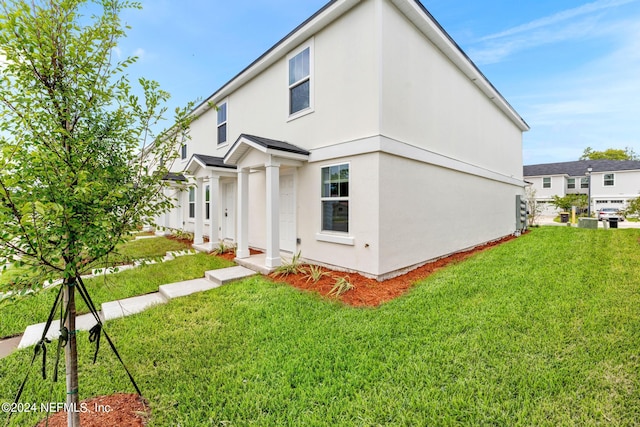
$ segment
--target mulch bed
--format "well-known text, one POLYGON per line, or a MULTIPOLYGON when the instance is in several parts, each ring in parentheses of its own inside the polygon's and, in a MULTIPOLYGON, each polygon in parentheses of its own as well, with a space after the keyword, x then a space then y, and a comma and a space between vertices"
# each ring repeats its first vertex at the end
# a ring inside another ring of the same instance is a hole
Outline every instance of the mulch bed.
POLYGON ((397 277, 382 281, 368 278, 356 273, 345 273, 322 268, 328 274, 315 283, 305 274, 278 275, 274 273, 270 275, 274 280, 287 283, 297 288, 318 293, 329 298, 338 299, 346 304, 357 307, 374 307, 398 297, 406 292, 419 280, 425 278, 437 270, 451 264, 459 262, 477 253, 511 240, 515 239, 515 236, 508 236, 501 239, 433 261, 397 277), (355 287, 339 296, 331 295, 336 282, 339 277, 344 277, 355 287))
MULTIPOLYGON (((84 427, 104 427, 108 426, 127 427, 143 427, 147 424, 147 420, 149 415, 149 409, 147 401, 136 394, 112 394, 114 395, 96 397, 84 400, 81 403, 80 408, 86 408, 86 412, 80 412, 80 424, 84 427)), ((48 422, 49 427, 67 427, 67 413, 63 411, 50 415, 48 422)), ((47 421, 43 419, 35 427, 44 427, 47 421)))

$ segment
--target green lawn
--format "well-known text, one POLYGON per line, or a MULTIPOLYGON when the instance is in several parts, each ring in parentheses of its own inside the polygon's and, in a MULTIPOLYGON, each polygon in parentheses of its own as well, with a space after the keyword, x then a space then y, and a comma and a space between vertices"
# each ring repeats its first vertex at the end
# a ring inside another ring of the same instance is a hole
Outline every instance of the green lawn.
MULTIPOLYGON (((262 426, 335 425, 339 426, 402 425, 546 425, 639 425, 640 410, 640 230, 589 230, 559 227, 541 227, 524 236, 442 270, 417 284, 407 295, 374 309, 356 309, 258 277, 193 296, 182 298, 131 317, 107 323, 107 328, 153 409, 150 426, 258 425, 262 426)), ((132 391, 128 379, 107 346, 103 344, 97 365, 91 365, 92 351, 85 332, 80 335, 81 397, 132 391)), ((33 353, 28 349, 0 361, 0 402, 11 400, 33 353)), ((28 402, 64 401, 64 380, 55 386, 53 396, 38 377, 36 368, 21 400, 28 402)), ((27 414, 14 418, 12 426, 31 425, 39 415, 27 414)))
MULTIPOLYGON (((186 280, 203 277, 205 271, 226 267, 234 264, 220 258, 202 254, 197 254, 182 257, 163 263, 144 265, 131 270, 127 270, 111 275, 106 275, 84 280, 91 297, 99 310, 102 303, 158 291, 160 285, 186 280)), ((58 288, 54 287, 32 296, 27 296, 15 302, 0 306, 0 338, 22 333, 27 326, 46 321, 58 288)), ((78 314, 90 312, 78 295, 77 306, 78 314)))

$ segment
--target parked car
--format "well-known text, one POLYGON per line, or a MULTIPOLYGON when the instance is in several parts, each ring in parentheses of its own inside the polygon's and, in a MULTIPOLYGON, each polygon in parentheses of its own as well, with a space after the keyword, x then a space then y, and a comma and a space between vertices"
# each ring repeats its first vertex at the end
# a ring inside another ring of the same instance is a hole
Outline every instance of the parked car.
POLYGON ((615 208, 601 208, 598 212, 598 220, 602 221, 603 220, 608 220, 612 218, 616 218, 619 221, 624 221, 625 219, 624 215, 621 213, 619 209, 615 208))

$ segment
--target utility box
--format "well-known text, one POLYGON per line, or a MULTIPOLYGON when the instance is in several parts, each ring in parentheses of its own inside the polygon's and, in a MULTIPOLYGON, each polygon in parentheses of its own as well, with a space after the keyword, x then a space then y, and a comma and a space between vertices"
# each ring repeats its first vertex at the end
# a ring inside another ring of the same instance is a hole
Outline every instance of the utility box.
POLYGON ((520 195, 516 195, 516 230, 523 231, 527 229, 527 203, 524 197, 520 195))
POLYGON ((593 229, 597 229, 598 227, 598 220, 594 218, 579 218, 578 225, 579 228, 593 229))

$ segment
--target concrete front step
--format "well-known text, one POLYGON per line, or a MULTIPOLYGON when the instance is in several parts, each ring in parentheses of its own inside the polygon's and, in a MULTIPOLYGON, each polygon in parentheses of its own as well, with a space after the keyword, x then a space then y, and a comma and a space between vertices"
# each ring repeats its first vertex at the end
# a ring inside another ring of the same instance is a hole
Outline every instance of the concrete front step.
POLYGON ((111 302, 102 303, 102 313, 105 321, 123 317, 133 314, 139 313, 154 305, 167 303, 167 300, 158 292, 144 295, 111 302))
POLYGON ((230 267, 221 269, 213 270, 205 272, 205 277, 212 282, 219 285, 223 285, 228 283, 246 278, 257 274, 256 271, 251 270, 247 268, 240 266, 230 267))

